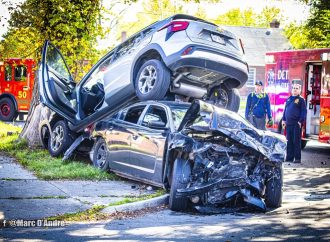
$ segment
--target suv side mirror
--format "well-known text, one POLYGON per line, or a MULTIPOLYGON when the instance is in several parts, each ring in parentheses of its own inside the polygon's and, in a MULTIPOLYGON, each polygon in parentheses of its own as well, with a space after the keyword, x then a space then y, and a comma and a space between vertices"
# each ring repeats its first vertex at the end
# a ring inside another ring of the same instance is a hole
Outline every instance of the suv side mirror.
POLYGON ((165 128, 166 124, 165 123, 161 121, 152 120, 148 122, 148 127, 151 128, 157 129, 161 128, 165 128))

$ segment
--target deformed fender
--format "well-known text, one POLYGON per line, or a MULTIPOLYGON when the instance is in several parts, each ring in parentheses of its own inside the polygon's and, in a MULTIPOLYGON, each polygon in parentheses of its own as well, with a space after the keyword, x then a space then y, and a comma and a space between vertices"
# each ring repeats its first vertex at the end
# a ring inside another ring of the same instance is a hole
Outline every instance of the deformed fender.
POLYGON ((193 149, 194 144, 194 140, 191 138, 178 132, 174 133, 170 133, 168 137, 167 142, 165 161, 163 173, 163 183, 166 189, 168 189, 169 188, 168 179, 170 177, 172 162, 175 162, 174 161, 176 157, 172 157, 173 153, 177 151, 178 152, 190 153, 193 149))

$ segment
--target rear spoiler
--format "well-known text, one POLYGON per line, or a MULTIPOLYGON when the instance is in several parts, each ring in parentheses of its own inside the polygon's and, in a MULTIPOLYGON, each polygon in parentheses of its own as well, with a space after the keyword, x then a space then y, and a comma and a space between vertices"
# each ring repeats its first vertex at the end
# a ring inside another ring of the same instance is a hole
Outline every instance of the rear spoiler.
POLYGON ((183 19, 196 21, 206 23, 211 25, 218 26, 215 24, 202 19, 189 15, 183 14, 176 14, 169 18, 171 20, 183 19))

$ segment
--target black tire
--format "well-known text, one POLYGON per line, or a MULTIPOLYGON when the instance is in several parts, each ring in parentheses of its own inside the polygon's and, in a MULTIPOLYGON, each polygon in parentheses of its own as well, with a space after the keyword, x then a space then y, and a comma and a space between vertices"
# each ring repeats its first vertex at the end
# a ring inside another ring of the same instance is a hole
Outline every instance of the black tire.
POLYGON ((240 96, 239 91, 235 88, 229 89, 223 86, 219 86, 221 87, 214 88, 211 92, 211 94, 208 100, 216 106, 230 110, 235 112, 239 112, 238 111, 240 107, 240 96))
POLYGON ((47 125, 43 125, 40 130, 40 135, 41 143, 43 147, 43 148, 48 149, 48 145, 50 137, 50 132, 47 125))
POLYGON ((147 60, 141 67, 135 79, 135 88, 137 96, 141 100, 162 100, 165 96, 169 88, 171 75, 168 69, 161 61, 157 60, 147 60), (151 77, 148 81, 146 77, 151 77))
POLYGON ((17 111, 15 107, 14 103, 11 98, 5 97, 0 100, 0 120, 3 121, 12 121, 16 118, 17 114, 17 111))
POLYGON ((302 150, 306 147, 308 140, 301 140, 301 148, 302 150))
POLYGON ((283 190, 282 192, 283 182, 283 168, 282 166, 279 168, 275 168, 276 175, 269 180, 268 180, 266 184, 265 199, 265 203, 267 207, 272 208, 277 208, 281 206, 282 202, 283 190))
POLYGON ((70 146, 73 142, 73 136, 70 131, 68 127, 67 122, 66 122, 62 120, 56 122, 54 126, 53 125, 51 135, 48 141, 48 150, 51 156, 56 157, 57 157, 63 154, 70 146))
POLYGON ((94 167, 95 167, 101 170, 106 171, 109 169, 108 152, 107 146, 105 141, 103 138, 99 138, 94 145, 93 150, 93 155, 92 160, 94 167))
POLYGON ((177 189, 179 189, 186 188, 189 181, 189 178, 191 173, 191 169, 189 163, 185 160, 178 158, 177 158, 174 163, 172 171, 171 185, 170 190, 169 204, 169 208, 174 211, 183 211, 187 209, 188 205, 188 198, 184 197, 180 197, 178 198, 176 197, 177 189))

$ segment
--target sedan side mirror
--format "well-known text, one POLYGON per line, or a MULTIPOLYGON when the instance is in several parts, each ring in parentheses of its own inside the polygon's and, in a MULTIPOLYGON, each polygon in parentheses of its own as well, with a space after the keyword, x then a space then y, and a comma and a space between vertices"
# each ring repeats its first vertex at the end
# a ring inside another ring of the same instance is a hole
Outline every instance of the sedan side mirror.
POLYGON ((164 122, 160 121, 153 120, 148 122, 148 127, 151 128, 157 129, 161 128, 165 128, 166 126, 166 124, 164 122))

